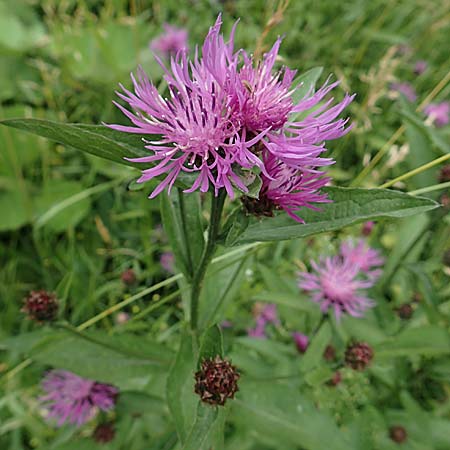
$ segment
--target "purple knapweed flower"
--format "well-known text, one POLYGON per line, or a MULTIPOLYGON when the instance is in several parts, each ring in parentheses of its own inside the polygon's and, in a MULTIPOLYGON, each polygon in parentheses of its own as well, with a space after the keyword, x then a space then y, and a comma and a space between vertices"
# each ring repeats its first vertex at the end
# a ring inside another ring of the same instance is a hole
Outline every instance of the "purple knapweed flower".
POLYGON ((311 300, 320 304, 321 310, 325 314, 330 308, 334 313, 338 321, 343 313, 356 317, 361 317, 367 308, 374 306, 374 302, 364 294, 364 290, 370 288, 373 284, 373 280, 360 276, 362 273, 359 266, 351 261, 340 256, 322 258, 318 263, 311 261, 311 263, 314 273, 303 272, 299 273, 300 278, 299 283, 299 287, 306 291, 311 292, 311 300))
POLYGON ((277 308, 276 304, 268 304, 263 307, 263 308, 260 314, 260 316, 264 322, 265 324, 270 323, 274 324, 275 325, 279 324, 279 321, 277 313, 277 308))
POLYGON ((351 240, 348 240, 342 243, 340 249, 340 253, 344 260, 348 261, 350 263, 355 265, 371 279, 376 280, 381 274, 381 269, 374 269, 384 264, 384 258, 380 256, 378 251, 368 246, 366 242, 362 239, 355 243, 351 240))
POLYGON ((390 86, 391 90, 392 90, 401 94, 405 96, 405 97, 408 101, 413 102, 417 99, 417 95, 413 86, 410 84, 406 82, 401 82, 403 83, 392 83, 390 86))
POLYGON ((159 36, 154 39, 150 42, 150 47, 151 49, 168 58, 176 55, 180 51, 188 51, 188 35, 187 30, 175 27, 167 23, 163 24, 164 32, 159 36))
POLYGON ((332 159, 318 157, 326 150, 325 141, 340 138, 349 131, 350 127, 345 128, 349 120, 337 118, 355 97, 346 95, 342 101, 333 106, 333 98, 323 102, 326 95, 337 86, 339 82, 332 83, 326 82, 316 93, 310 92, 295 103, 292 96, 300 86, 293 86, 296 71, 287 68, 274 72, 274 66, 282 39, 278 39, 260 63, 254 65, 252 58, 242 51, 244 63, 238 74, 236 85, 232 87, 232 94, 238 106, 235 111, 247 132, 253 134, 264 133, 258 147, 268 152, 291 167, 299 169, 306 167, 326 166, 333 163, 332 159), (294 118, 300 113, 304 116, 300 119, 294 118))
POLYGON ((305 353, 308 347, 309 343, 309 337, 306 335, 299 332, 293 332, 292 335, 293 338, 298 351, 302 354, 305 353))
POLYGON ((445 101, 438 103, 431 103, 425 107, 424 112, 431 121, 438 127, 442 127, 448 124, 450 120, 450 102, 445 101))
POLYGON ((169 252, 166 252, 161 255, 160 259, 160 263, 163 269, 168 272, 170 273, 174 273, 175 271, 174 266, 175 262, 175 258, 173 253, 169 252))
POLYGON ((424 60, 417 60, 414 66, 414 72, 416 75, 420 75, 424 73, 427 69, 428 67, 428 63, 424 60))
POLYGON ((61 426, 65 423, 69 423, 80 426, 92 418, 96 414, 98 410, 108 411, 114 407, 118 393, 118 389, 113 386, 80 377, 68 371, 62 370, 52 370, 47 373, 42 382, 42 387, 46 394, 40 398, 44 407, 48 412, 48 419, 57 419, 57 425, 61 426))
POLYGON ((136 162, 157 164, 141 172, 140 183, 162 175, 166 176, 149 197, 154 197, 167 187, 169 191, 177 178, 182 172, 192 173, 194 180, 187 192, 198 190, 206 193, 212 186, 215 196, 223 188, 232 199, 235 187, 245 193, 248 189, 242 177, 242 169, 251 170, 256 167, 269 180, 280 174, 278 169, 271 175, 265 165, 273 158, 296 171, 294 186, 284 177, 274 190, 290 189, 289 194, 297 193, 298 188, 310 192, 312 196, 291 195, 291 202, 280 201, 278 207, 294 212, 303 204, 315 201, 314 191, 323 185, 315 168, 333 164, 333 159, 320 157, 326 151, 325 142, 341 137, 351 128, 347 126, 348 119, 339 119, 340 114, 354 97, 345 94, 344 99, 333 106, 333 99, 324 100, 328 93, 339 84, 326 82, 317 92, 308 92, 303 98, 294 101, 294 93, 299 86, 294 85, 295 71, 285 68, 275 73, 274 67, 281 41, 279 38, 273 47, 264 57, 261 63, 255 65, 252 58, 243 50, 234 51, 234 28, 227 43, 220 33, 221 19, 220 15, 205 39, 200 56, 197 50, 191 59, 182 51, 171 57, 169 68, 157 58, 165 73, 164 78, 168 86, 169 98, 162 97, 141 68, 137 77, 132 76, 134 93, 124 88, 119 97, 130 105, 132 112, 115 103, 135 126, 109 125, 114 129, 125 132, 153 135, 151 140, 145 140, 145 148, 153 153, 149 156, 130 160, 136 162))
POLYGON ((266 153, 263 159, 268 176, 261 173, 262 185, 257 202, 247 197, 243 202, 248 212, 259 214, 254 209, 256 205, 261 209, 260 214, 269 216, 273 215, 272 211, 276 209, 282 209, 291 217, 300 223, 304 223, 304 219, 295 214, 304 207, 315 210, 320 210, 311 203, 321 203, 330 202, 326 195, 318 191, 327 184, 330 179, 323 176, 322 172, 315 170, 310 170, 306 167, 302 170, 290 167, 269 153, 266 153))

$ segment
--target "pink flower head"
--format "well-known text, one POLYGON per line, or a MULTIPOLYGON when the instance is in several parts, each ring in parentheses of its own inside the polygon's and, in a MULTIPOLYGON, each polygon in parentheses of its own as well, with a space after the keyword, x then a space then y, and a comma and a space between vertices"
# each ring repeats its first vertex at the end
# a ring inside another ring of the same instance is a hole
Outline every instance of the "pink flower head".
POLYGON ((262 317, 261 316, 256 319, 256 324, 254 328, 251 328, 247 329, 247 333, 249 337, 257 338, 262 339, 266 338, 265 330, 266 324, 266 320, 262 317))
POLYGON ((306 167, 301 170, 290 167, 266 151, 263 159, 267 175, 261 174, 262 182, 262 187, 259 194, 260 204, 263 204, 268 211, 274 209, 282 209, 291 217, 300 223, 304 223, 303 219, 296 215, 299 210, 304 207, 315 210, 320 210, 311 203, 319 203, 330 202, 327 198, 326 194, 322 194, 318 191, 329 182, 329 178, 323 176, 322 172, 306 167))
POLYGON ((392 83, 390 87, 391 89, 392 90, 397 92, 405 96, 405 97, 408 101, 413 102, 417 99, 417 95, 414 88, 411 84, 404 82, 400 83, 392 83))
POLYGON ((162 267, 166 272, 173 273, 175 272, 174 268, 175 260, 174 254, 170 252, 166 252, 161 255, 160 259, 160 263, 162 267))
POLYGON ((438 103, 431 103, 425 107, 424 111, 425 113, 437 127, 442 127, 448 124, 450 120, 449 115, 450 117, 450 102, 445 101, 438 103))
POLYGON ((118 389, 111 385, 101 383, 91 380, 82 378, 70 372, 62 370, 52 370, 47 373, 42 382, 42 387, 46 394, 40 398, 44 406, 48 411, 48 418, 57 420, 57 425, 61 426, 65 423, 70 423, 80 426, 92 418, 97 413, 98 409, 105 411, 111 410, 114 407, 118 393, 118 389))
POLYGON ((308 347, 309 343, 309 337, 299 332, 293 332, 292 335, 293 338, 297 348, 300 353, 305 353, 308 347))
POLYGON ((384 263, 384 258, 380 256, 378 251, 368 246, 366 242, 362 239, 356 244, 349 239, 341 244, 340 253, 343 259, 356 266, 363 272, 368 275, 370 279, 375 280, 381 275, 381 269, 372 270, 376 267, 382 266, 384 263))
POLYGON ((164 31, 165 32, 150 42, 150 48, 155 51, 168 58, 176 55, 180 51, 188 51, 188 35, 187 30, 183 29, 177 28, 168 24, 163 24, 164 31))
POLYGON ((284 177, 274 190, 290 189, 290 202, 279 200, 278 207, 294 212, 305 202, 316 201, 314 196, 302 198, 296 190, 314 191, 323 185, 315 168, 333 164, 333 159, 320 157, 326 151, 325 142, 341 137, 351 128, 347 126, 348 120, 338 117, 354 97, 346 95, 343 100, 333 106, 333 99, 325 100, 326 95, 339 84, 326 82, 316 93, 310 92, 296 102, 293 96, 298 86, 293 86, 295 71, 285 68, 275 73, 274 66, 282 40, 278 39, 272 49, 264 56, 263 61, 255 66, 251 57, 244 50, 234 51, 234 28, 227 43, 220 33, 221 21, 220 15, 205 39, 200 57, 198 50, 190 59, 184 51, 172 56, 168 68, 157 58, 165 73, 164 77, 169 93, 168 97, 162 97, 141 68, 136 77, 132 76, 134 93, 124 88, 119 97, 130 105, 132 113, 116 102, 117 107, 131 120, 134 126, 109 125, 114 129, 125 132, 154 135, 144 142, 151 155, 130 161, 154 165, 144 170, 138 182, 144 182, 163 175, 164 179, 151 194, 151 199, 167 187, 169 191, 180 174, 186 172, 193 175, 193 184, 185 192, 213 190, 215 195, 223 188, 232 199, 236 188, 248 193, 239 169, 252 169, 256 167, 271 181, 275 176, 269 173, 267 154, 296 171, 294 184, 284 177))
POLYGON ((427 69, 428 67, 428 63, 424 60, 417 60, 414 66, 414 72, 416 75, 420 75, 424 73, 427 69))
POLYGON ((361 317, 367 308, 374 306, 374 302, 364 295, 364 290, 372 286, 374 281, 366 278, 360 278, 360 269, 358 265, 351 262, 350 260, 337 256, 321 259, 319 263, 312 261, 311 263, 314 273, 303 272, 299 273, 300 278, 299 283, 299 287, 306 291, 311 292, 311 300, 320 304, 321 310, 325 314, 329 309, 333 310, 337 320, 339 320, 343 312, 355 317, 361 317))
POLYGON ((277 313, 277 308, 276 304, 268 304, 266 305, 265 305, 261 312, 260 316, 264 322, 264 324, 271 323, 275 325, 279 324, 279 321, 277 313))
POLYGON ((238 73, 238 77, 231 93, 237 106, 236 114, 242 122, 245 129, 252 134, 263 133, 264 137, 259 145, 280 160, 294 168, 300 169, 304 167, 324 166, 334 163, 331 159, 318 157, 326 150, 325 145, 326 141, 342 137, 351 127, 346 128, 349 119, 337 119, 355 96, 346 95, 342 101, 332 106, 334 98, 324 101, 325 96, 340 83, 326 83, 316 92, 309 92, 297 102, 293 102, 293 95, 300 86, 293 86, 295 71, 287 68, 274 72, 274 66, 282 39, 278 39, 270 51, 264 55, 262 62, 255 66, 251 58, 243 51, 244 64, 238 73), (300 113, 304 116, 300 120, 294 117, 300 113))

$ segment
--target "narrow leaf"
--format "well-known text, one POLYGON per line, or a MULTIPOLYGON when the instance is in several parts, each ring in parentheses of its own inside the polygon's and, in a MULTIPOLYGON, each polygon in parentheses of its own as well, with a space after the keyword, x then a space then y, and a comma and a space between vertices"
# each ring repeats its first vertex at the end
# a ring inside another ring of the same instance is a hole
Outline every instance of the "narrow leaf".
POLYGON ((207 405, 202 404, 204 403, 198 403, 197 416, 195 422, 183 447, 181 448, 184 450, 200 450, 205 442, 208 436, 208 434, 216 419, 218 415, 217 408, 207 405))
POLYGON ((274 241, 298 238, 339 229, 352 224, 383 217, 401 218, 431 210, 439 206, 436 202, 427 198, 415 197, 402 192, 384 189, 372 189, 330 187, 322 189, 328 194, 333 203, 320 205, 320 211, 314 211, 306 209, 301 211, 300 215, 306 223, 302 224, 295 221, 286 214, 282 212, 273 218, 251 218, 249 226, 245 229, 239 238, 233 240, 233 245, 240 245, 260 241, 274 241))

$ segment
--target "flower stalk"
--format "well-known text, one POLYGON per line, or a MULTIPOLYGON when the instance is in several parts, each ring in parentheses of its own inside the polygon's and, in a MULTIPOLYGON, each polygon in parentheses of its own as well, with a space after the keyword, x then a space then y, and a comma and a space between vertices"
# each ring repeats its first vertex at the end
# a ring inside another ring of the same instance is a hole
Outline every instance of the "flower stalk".
POLYGON ((219 196, 212 196, 211 203, 211 213, 207 241, 198 267, 194 274, 192 281, 191 288, 190 315, 190 322, 192 331, 196 332, 198 328, 198 314, 200 293, 205 275, 217 245, 217 238, 219 234, 222 213, 226 195, 225 188, 219 191, 219 196))

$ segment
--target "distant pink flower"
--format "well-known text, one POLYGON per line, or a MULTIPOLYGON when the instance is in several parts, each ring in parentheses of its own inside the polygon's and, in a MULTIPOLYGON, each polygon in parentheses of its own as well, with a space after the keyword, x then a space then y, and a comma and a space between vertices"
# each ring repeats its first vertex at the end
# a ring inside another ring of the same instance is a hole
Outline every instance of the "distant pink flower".
POLYGON ((321 310, 325 314, 330 308, 334 313, 338 321, 343 313, 357 317, 361 317, 366 309, 374 306, 374 302, 365 295, 364 291, 373 285, 373 281, 366 278, 360 279, 360 268, 355 264, 338 256, 321 259, 319 263, 311 261, 311 265, 314 271, 313 273, 303 272, 299 273, 300 278, 299 283, 299 287, 306 291, 311 292, 311 300, 320 304, 321 310))
POLYGON ((223 330, 224 329, 232 328, 233 324, 231 321, 227 320, 223 320, 220 324, 220 326, 223 330))
POLYGON ((160 263, 163 269, 168 272, 170 273, 174 273, 175 269, 174 270, 175 259, 173 253, 169 252, 166 252, 161 255, 160 259, 160 263))
POLYGON ((268 304, 266 305, 265 305, 261 312, 260 316, 263 320, 266 323, 279 324, 279 321, 277 313, 277 308, 276 304, 268 304))
POLYGON ((450 117, 450 102, 445 101, 438 103, 431 103, 425 107, 424 112, 431 120, 437 127, 442 127, 448 124, 450 120, 449 115, 450 117))
POLYGON ((266 338, 265 329, 266 325, 266 321, 263 317, 259 317, 256 319, 256 323, 255 327, 247 329, 247 332, 249 337, 258 338, 266 338))
POLYGON ((309 343, 309 337, 299 332, 293 332, 292 335, 293 338, 297 348, 300 353, 305 353, 308 347, 309 343))
POLYGON ((163 24, 164 33, 152 40, 150 44, 150 48, 155 51, 168 58, 171 56, 175 56, 179 51, 188 51, 188 35, 187 30, 175 27, 168 24, 163 24))
POLYGON ((368 275, 371 279, 376 280, 381 274, 381 270, 375 268, 384 265, 384 258, 380 256, 378 251, 368 246, 366 242, 362 239, 357 243, 355 243, 351 240, 344 241, 341 245, 340 249, 340 253, 345 260, 352 264, 356 265, 360 270, 368 275))
POLYGON ((257 312, 256 319, 256 323, 255 327, 247 330, 250 337, 261 338, 265 338, 266 334, 265 332, 267 324, 279 325, 280 322, 278 318, 276 304, 266 304, 257 312))
POLYGON ((118 393, 118 389, 111 385, 106 384, 87 379, 82 378, 70 372, 62 370, 51 370, 44 378, 42 382, 42 387, 47 394, 40 398, 43 405, 48 411, 48 418, 57 420, 57 425, 61 426, 65 423, 70 423, 80 426, 92 418, 96 414, 99 409, 105 411, 111 410, 114 407, 118 393))
POLYGON ((424 73, 427 69, 428 67, 428 63, 424 60, 417 60, 414 66, 414 72, 416 75, 420 75, 424 73))
POLYGON ((405 98, 411 102, 413 102, 417 99, 417 95, 415 91, 415 90, 411 84, 404 82, 400 82, 402 83, 392 83, 390 87, 392 89, 391 90, 395 91, 405 96, 405 98))

